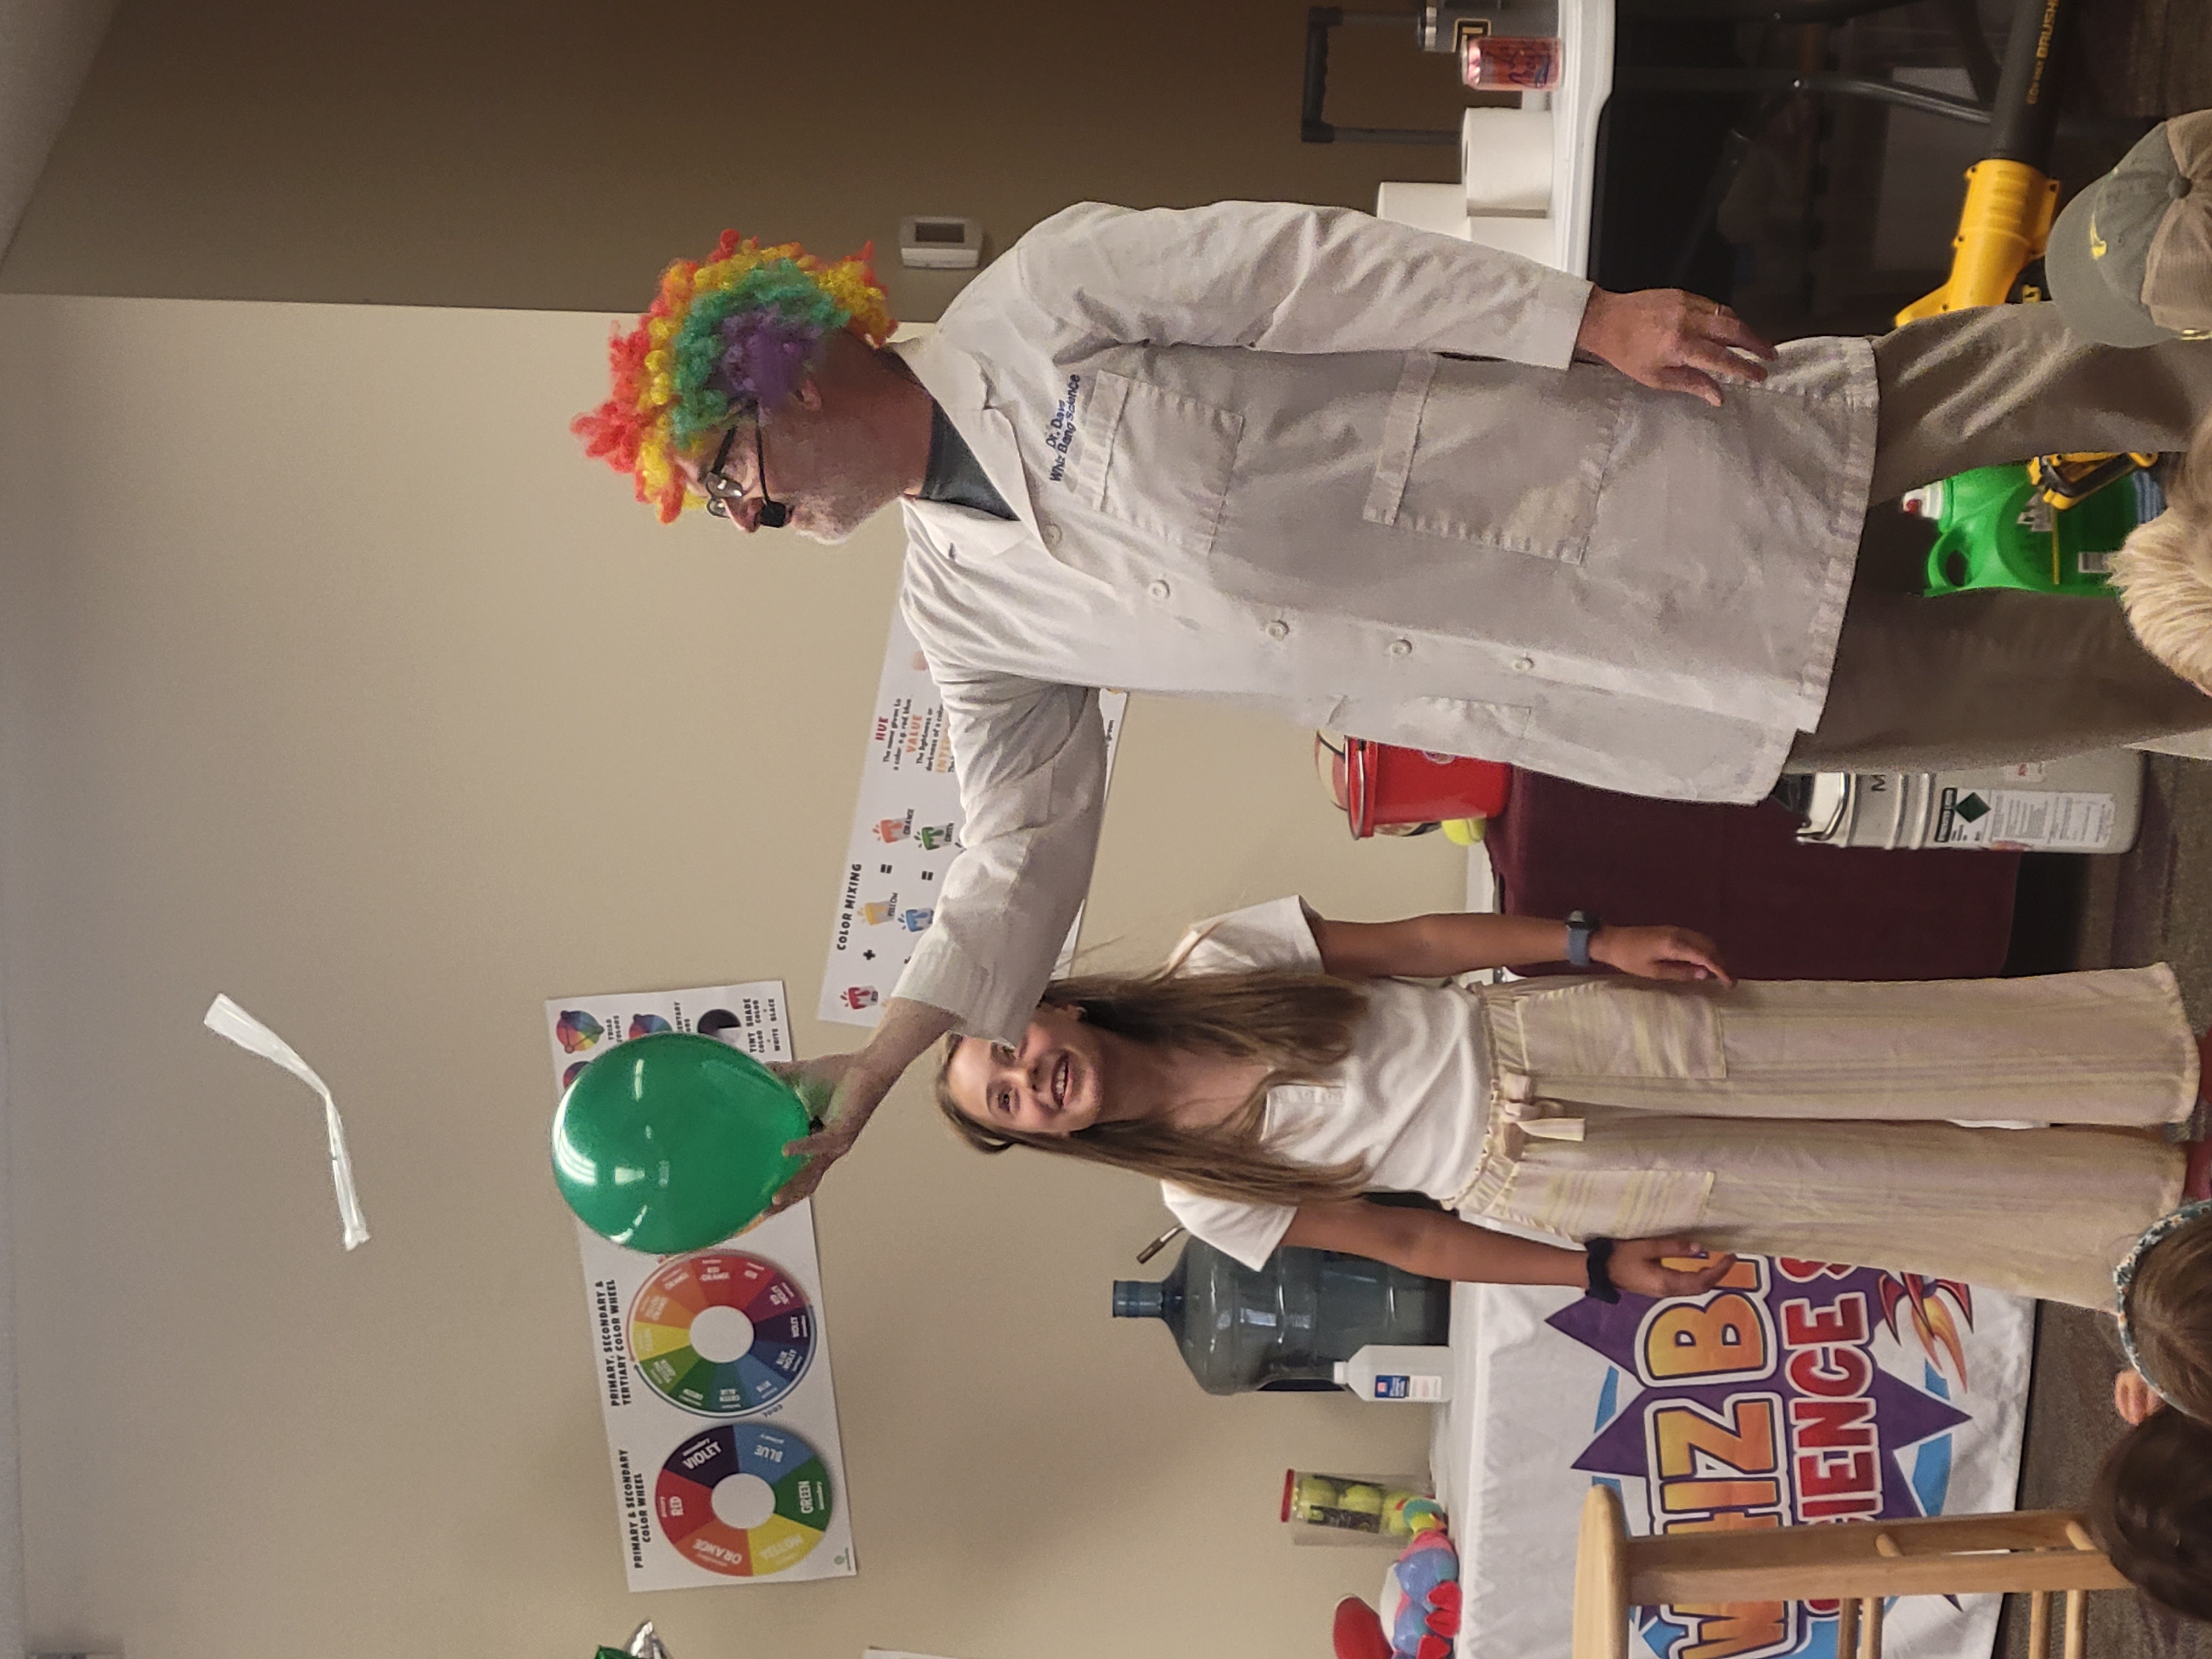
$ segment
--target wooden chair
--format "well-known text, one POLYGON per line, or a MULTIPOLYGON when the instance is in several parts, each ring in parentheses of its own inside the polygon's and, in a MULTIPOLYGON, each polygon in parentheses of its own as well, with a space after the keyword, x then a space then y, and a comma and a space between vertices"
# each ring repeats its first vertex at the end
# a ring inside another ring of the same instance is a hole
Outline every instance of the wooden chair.
POLYGON ((1630 1536, 1618 1492, 1603 1484, 1593 1485, 1583 1510, 1575 1583, 1571 1659, 1628 1659, 1631 1607, 1832 1599, 1839 1602, 1838 1658, 1881 1659, 1884 1598, 1911 1595, 2021 1591, 2032 1593, 2028 1659, 2049 1659, 2051 1593, 2065 1591, 2063 1659, 2082 1659, 2086 1590, 2128 1587, 2074 1513, 2049 1510, 1817 1524, 1761 1530, 1630 1536))

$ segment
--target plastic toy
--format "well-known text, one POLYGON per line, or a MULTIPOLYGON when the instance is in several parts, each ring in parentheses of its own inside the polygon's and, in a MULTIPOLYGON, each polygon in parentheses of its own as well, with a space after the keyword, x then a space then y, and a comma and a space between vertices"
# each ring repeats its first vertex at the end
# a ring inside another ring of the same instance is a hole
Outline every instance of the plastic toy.
POLYGON ((1378 1610, 1354 1596, 1339 1602, 1334 1616, 1334 1650, 1337 1659, 1449 1659, 1460 1626, 1462 1604, 1456 1552, 1445 1530, 1442 1510, 1432 1500, 1420 1499, 1408 1510, 1415 1536, 1386 1573, 1378 1610))
POLYGON ((2108 485, 2134 473, 2151 471, 2161 458, 2155 453, 2131 452, 2093 452, 2040 456, 2029 462, 2029 469, 2042 499, 2058 510, 2070 509, 2108 485))
POLYGON ((809 1115, 798 1092, 757 1061, 718 1041, 694 1034, 666 1031, 622 1042, 595 1059, 576 1077, 556 1110, 552 1130, 553 1175, 565 1201, 586 1224, 617 1244, 657 1255, 702 1249, 736 1232, 763 1213, 771 1197, 802 1165, 781 1149, 810 1132, 809 1115))

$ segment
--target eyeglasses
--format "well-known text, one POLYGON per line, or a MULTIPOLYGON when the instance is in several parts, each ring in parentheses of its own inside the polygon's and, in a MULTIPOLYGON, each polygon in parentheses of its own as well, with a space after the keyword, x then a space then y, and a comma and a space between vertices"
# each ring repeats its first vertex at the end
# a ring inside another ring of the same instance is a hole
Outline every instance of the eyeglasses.
MULTIPOLYGON (((723 473, 738 432, 734 425, 726 432, 711 465, 699 475, 697 482, 708 498, 706 508, 712 517, 731 518, 732 508, 753 496, 753 492, 723 473)), ((761 422, 756 414, 753 422, 757 508, 755 521, 757 527, 781 528, 789 521, 789 507, 769 495, 766 489, 761 422)))

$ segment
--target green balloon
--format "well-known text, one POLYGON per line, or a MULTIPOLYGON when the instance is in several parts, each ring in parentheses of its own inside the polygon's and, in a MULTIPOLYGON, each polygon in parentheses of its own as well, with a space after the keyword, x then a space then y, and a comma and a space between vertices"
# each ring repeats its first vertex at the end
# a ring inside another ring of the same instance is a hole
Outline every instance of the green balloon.
POLYGON ((552 1129, 552 1163, 556 1183, 569 1206, 587 1226, 617 1244, 659 1255, 693 1250, 719 1242, 755 1219, 804 1161, 783 1155, 784 1144, 810 1133, 809 1116, 796 1091, 757 1061, 714 1038, 665 1031, 619 1043, 590 1062, 571 1085, 556 1111, 552 1129))

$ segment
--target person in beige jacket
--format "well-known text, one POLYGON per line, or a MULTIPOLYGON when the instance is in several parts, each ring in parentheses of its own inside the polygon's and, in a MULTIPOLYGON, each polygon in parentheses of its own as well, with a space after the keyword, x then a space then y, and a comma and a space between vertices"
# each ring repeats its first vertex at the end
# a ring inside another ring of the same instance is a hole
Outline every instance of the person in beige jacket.
POLYGON ((1094 687, 1230 698, 1379 740, 1504 761, 1609 788, 1686 799, 1757 801, 1786 767, 2022 761, 2212 726, 2212 702, 2146 656, 2111 603, 1989 592, 1923 602, 1906 591, 1880 504, 1941 476, 2056 450, 2174 450, 2212 401, 2212 354, 2185 345, 2118 352, 2075 338, 2049 307, 1948 313, 1882 338, 1819 337, 1767 348, 1723 306, 1673 290, 1619 295, 1512 255, 1334 209, 1231 202, 1183 211, 1078 205, 1038 225, 968 286, 927 337, 885 348, 833 331, 787 398, 767 397, 678 449, 677 490, 747 530, 777 523, 829 542, 897 501, 909 535, 902 604, 944 698, 963 799, 963 836, 928 929, 866 1048, 809 1065, 837 1095, 784 1202, 810 1192, 908 1063, 951 1029, 1001 1041, 1023 1029, 1087 888, 1103 808, 1105 754, 1094 687))

